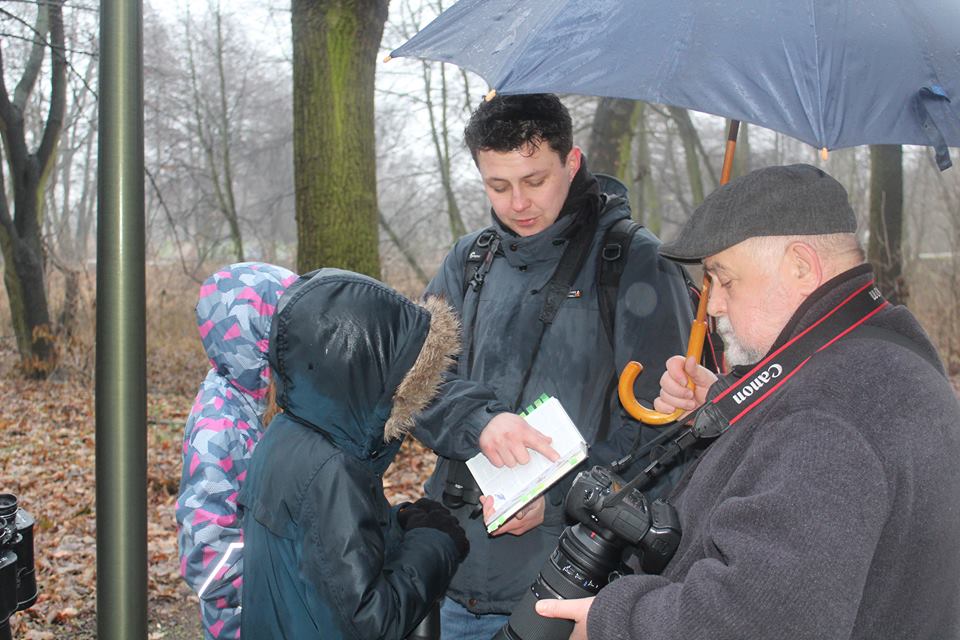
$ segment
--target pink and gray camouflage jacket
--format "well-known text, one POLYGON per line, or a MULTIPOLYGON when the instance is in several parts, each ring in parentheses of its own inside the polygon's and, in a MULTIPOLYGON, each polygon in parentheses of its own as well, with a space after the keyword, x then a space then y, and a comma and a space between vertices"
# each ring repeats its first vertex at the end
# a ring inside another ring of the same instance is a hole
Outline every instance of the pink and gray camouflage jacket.
POLYGON ((237 495, 245 477, 248 461, 263 432, 262 422, 269 380, 267 353, 271 321, 281 294, 298 276, 287 269, 263 263, 249 262, 231 265, 213 274, 202 284, 195 312, 202 343, 212 367, 201 385, 185 426, 182 475, 176 509, 181 574, 200 598, 201 617, 206 639, 240 638, 240 616, 243 538, 237 511, 237 495))

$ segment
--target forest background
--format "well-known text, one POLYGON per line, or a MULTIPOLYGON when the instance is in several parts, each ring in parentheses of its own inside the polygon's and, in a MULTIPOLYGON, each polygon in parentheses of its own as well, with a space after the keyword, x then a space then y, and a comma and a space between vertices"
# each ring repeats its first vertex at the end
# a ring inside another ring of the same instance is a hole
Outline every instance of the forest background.
MULTIPOLYGON (((303 272, 324 264, 375 275, 411 297, 419 294, 456 238, 489 223, 489 208, 461 133, 465 120, 489 88, 480 78, 453 66, 402 59, 384 63, 382 58, 453 2, 445 0, 156 1, 143 3, 144 113, 147 272, 149 637, 199 638, 195 599, 179 578, 173 510, 179 483, 183 422, 207 365, 192 317, 199 283, 219 266, 240 260, 265 260, 303 272)), ((0 5, 0 192, 0 245, 4 284, 0 316, 0 491, 15 493, 35 519, 39 601, 12 619, 15 638, 95 638, 94 370, 95 356, 99 6, 95 0, 4 0, 0 5)), ((803 162, 820 165, 847 187, 884 294, 910 307, 925 325, 955 380, 960 368, 960 170, 937 171, 931 149, 888 145, 832 151, 826 160, 815 149, 769 130, 742 125, 733 175, 764 165, 803 162)), ((634 217, 667 241, 717 184, 726 135, 724 119, 663 105, 571 95, 562 97, 575 118, 575 142, 585 149, 591 170, 616 175, 629 187, 634 217)), ((433 455, 408 442, 386 479, 393 501, 417 496, 433 455)))

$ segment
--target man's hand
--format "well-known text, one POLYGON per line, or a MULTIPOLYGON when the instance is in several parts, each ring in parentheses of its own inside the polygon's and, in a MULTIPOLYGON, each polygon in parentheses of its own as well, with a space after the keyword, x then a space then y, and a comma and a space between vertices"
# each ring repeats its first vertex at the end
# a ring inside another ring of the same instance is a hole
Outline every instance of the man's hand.
POLYGON ((589 611, 595 597, 586 598, 565 600, 547 599, 537 601, 535 608, 539 615, 550 618, 562 618, 572 620, 576 623, 570 636, 570 640, 587 640, 586 624, 589 611))
MULTIPOLYGON (((497 536, 504 534, 512 534, 518 536, 531 530, 543 523, 545 511, 545 499, 542 495, 525 506, 490 535, 497 536)), ((494 499, 490 496, 481 496, 480 500, 483 506, 484 523, 488 523, 494 512, 494 499)))
POLYGON ((685 357, 677 355, 668 359, 666 363, 666 370, 660 380, 661 389, 660 394, 654 401, 654 409, 659 412, 666 413, 672 413, 676 408, 684 411, 680 421, 690 412, 702 405, 706 400, 707 390, 717 380, 717 376, 712 372, 698 364, 695 358, 691 356, 685 357), (687 379, 688 375, 696 387, 692 390, 687 387, 687 379))
POLYGON ((550 445, 551 439, 530 426, 524 419, 514 413, 500 413, 490 420, 481 433, 478 442, 481 451, 495 467, 507 466, 512 467, 529 462, 528 448, 539 452, 551 461, 556 461, 560 456, 550 445))

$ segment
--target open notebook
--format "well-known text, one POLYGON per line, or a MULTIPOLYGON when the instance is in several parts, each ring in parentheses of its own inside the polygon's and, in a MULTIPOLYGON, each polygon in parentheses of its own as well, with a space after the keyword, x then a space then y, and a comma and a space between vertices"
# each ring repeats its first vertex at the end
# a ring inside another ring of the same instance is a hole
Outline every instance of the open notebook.
POLYGON ((580 433, 556 398, 543 395, 520 414, 532 426, 542 433, 552 438, 551 446, 560 454, 560 458, 552 463, 538 452, 530 451, 530 460, 527 464, 514 467, 496 467, 481 453, 467 461, 467 465, 483 494, 494 498, 495 511, 491 519, 486 522, 487 532, 493 532, 518 511, 552 485, 587 457, 587 445, 580 433))

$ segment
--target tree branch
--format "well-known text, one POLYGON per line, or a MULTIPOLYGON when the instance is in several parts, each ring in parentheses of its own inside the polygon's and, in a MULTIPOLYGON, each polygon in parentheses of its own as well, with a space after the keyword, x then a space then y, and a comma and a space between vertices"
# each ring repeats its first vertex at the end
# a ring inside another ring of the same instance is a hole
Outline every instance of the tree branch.
POLYGON ((0 132, 5 134, 8 130, 10 121, 11 123, 16 115, 14 107, 10 101, 5 82, 4 66, 3 61, 2 48, 0 48, 0 132))
POLYGON ((50 11, 48 5, 43 2, 39 2, 36 23, 31 29, 34 34, 30 54, 24 69, 23 74, 15 89, 13 102, 16 107, 22 112, 32 92, 41 69, 47 43, 46 36, 50 27, 50 11))
POLYGON ((50 46, 52 57, 51 92, 50 107, 41 142, 37 154, 38 163, 41 169, 41 175, 46 174, 53 162, 54 154, 62 129, 66 98, 66 62, 64 50, 64 29, 62 11, 63 0, 47 0, 49 14, 50 46))
POLYGON ((404 246, 396 233, 388 223, 382 211, 378 211, 379 219, 380 224, 406 261, 414 271, 421 284, 426 285, 430 282, 426 274, 420 266, 411 252, 404 246))

